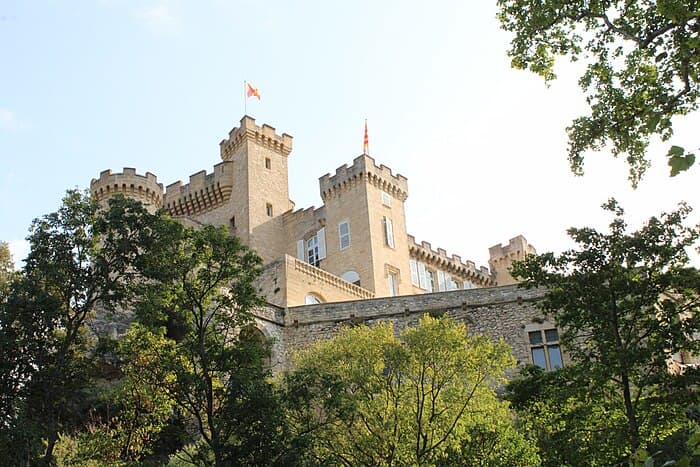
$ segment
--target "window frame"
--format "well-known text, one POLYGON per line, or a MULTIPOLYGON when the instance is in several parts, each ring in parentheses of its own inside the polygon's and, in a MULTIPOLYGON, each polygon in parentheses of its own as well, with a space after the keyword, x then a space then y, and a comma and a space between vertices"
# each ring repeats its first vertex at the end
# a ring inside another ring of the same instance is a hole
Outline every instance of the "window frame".
POLYGON ((553 371, 564 367, 564 358, 560 343, 559 330, 554 326, 545 323, 544 325, 530 328, 526 328, 526 333, 531 363, 547 371, 553 371), (544 366, 536 362, 535 352, 541 352, 544 360, 544 366), (556 334, 556 339, 549 341, 548 336, 553 330, 556 334), (533 341, 533 335, 538 335, 538 340, 533 341), (557 355, 555 362, 553 362, 553 355, 557 355))

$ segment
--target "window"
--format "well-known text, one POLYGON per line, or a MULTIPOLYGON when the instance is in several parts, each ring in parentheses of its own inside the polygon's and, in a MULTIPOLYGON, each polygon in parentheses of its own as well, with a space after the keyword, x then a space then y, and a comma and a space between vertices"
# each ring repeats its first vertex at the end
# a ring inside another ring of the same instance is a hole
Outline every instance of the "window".
POLYGON ((560 369, 563 365, 557 329, 543 329, 528 332, 528 335, 533 365, 534 364, 546 370, 560 369))
POLYGON ((265 158, 265 168, 267 169, 271 169, 271 159, 269 158, 265 158))
POLYGON ((392 272, 389 272, 388 275, 389 292, 389 296, 397 296, 398 294, 398 283, 396 274, 392 272))
POLYGON ((314 266, 318 267, 320 263, 319 253, 318 248, 318 236, 314 236, 307 240, 306 244, 307 254, 307 259, 308 263, 314 266))
POLYGON ((426 269, 426 286, 425 290, 428 292, 432 292, 436 290, 435 276, 435 272, 430 270, 426 269))
POLYGON ((306 246, 305 251, 306 261, 310 264, 316 267, 320 267, 320 261, 326 257, 325 228, 321 228, 316 234, 306 240, 305 245, 306 246))
POLYGON ((455 290, 459 289, 457 284, 451 276, 447 275, 446 276, 446 290, 451 291, 451 290, 455 290))
POLYGON ((266 205, 266 213, 268 217, 272 217, 273 215, 273 209, 272 204, 268 203, 266 205))
POLYGON ((385 216, 383 219, 386 245, 392 248, 395 248, 393 229, 393 223, 391 219, 385 216))
POLYGON ((349 221, 344 221, 338 224, 340 250, 343 250, 349 247, 351 243, 349 221))
POLYGON ((305 305, 319 304, 324 302, 323 301, 319 296, 318 296, 315 294, 311 293, 305 296, 305 305))
POLYGON ((391 195, 386 192, 382 191, 381 194, 381 201, 384 206, 391 207, 391 195))
POLYGON ((463 282, 463 289, 467 290, 469 289, 473 289, 477 288, 477 285, 470 281, 466 280, 464 281, 463 282))

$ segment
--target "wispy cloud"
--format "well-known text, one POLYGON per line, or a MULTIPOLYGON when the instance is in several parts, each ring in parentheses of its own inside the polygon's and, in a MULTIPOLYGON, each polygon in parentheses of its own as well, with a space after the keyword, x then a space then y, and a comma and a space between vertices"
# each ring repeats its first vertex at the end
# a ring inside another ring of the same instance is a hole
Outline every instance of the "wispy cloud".
POLYGON ((14 112, 8 109, 4 108, 0 108, 0 129, 5 131, 14 132, 22 128, 22 126, 14 112))
POLYGON ((179 19, 173 11, 170 5, 164 1, 150 6, 140 8, 134 11, 134 15, 136 19, 144 23, 149 30, 156 34, 173 34, 179 32, 180 23, 179 19))

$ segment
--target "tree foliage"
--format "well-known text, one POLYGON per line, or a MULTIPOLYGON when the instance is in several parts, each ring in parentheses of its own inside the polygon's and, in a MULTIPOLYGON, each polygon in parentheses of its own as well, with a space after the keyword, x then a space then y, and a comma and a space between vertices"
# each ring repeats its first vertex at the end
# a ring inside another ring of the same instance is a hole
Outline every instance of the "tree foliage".
MULTIPOLYGON (((530 257, 513 265, 513 274, 523 280, 526 287, 546 286, 547 292, 539 305, 546 315, 554 318, 558 326, 563 329, 562 342, 571 356, 573 367, 555 378, 557 387, 570 387, 575 390, 557 402, 563 413, 585 412, 574 423, 586 419, 607 418, 588 426, 590 433, 596 424, 601 427, 598 433, 609 440, 620 434, 622 451, 627 455, 666 436, 675 429, 679 415, 697 396, 694 390, 696 373, 691 370, 680 376, 669 371, 668 358, 678 352, 696 352, 700 346, 695 337, 700 325, 700 272, 688 266, 687 248, 693 245, 700 234, 697 228, 685 227, 683 223, 691 209, 683 204, 675 211, 650 218, 638 231, 628 232, 621 209, 613 199, 603 207, 615 214, 608 233, 602 233, 590 228, 571 228, 568 233, 580 247, 557 255, 550 253, 530 257), (586 387, 594 402, 586 401, 577 389, 577 385, 586 387)), ((578 441, 592 443, 588 447, 600 445, 596 438, 582 435, 578 441)), ((617 462, 619 458, 613 457, 607 461, 617 462)))
MULTIPOLYGON (((514 67, 533 71, 549 81, 555 78, 553 70, 556 56, 569 56, 573 61, 584 58, 586 69, 579 81, 590 106, 590 114, 575 119, 569 128, 569 159, 573 173, 582 174, 585 150, 598 150, 609 144, 614 156, 624 155, 630 168, 630 180, 635 187, 649 165, 646 152, 650 137, 657 134, 664 142, 672 137, 672 118, 696 110, 700 93, 700 7, 696 0, 625 1, 617 0, 586 1, 530 0, 498 0, 500 19, 503 29, 515 33, 509 53, 514 67)), ((668 153, 672 176, 690 167, 695 161, 694 151, 673 145, 668 153)))
POLYGON ((468 336, 465 326, 446 319, 435 319, 425 315, 416 327, 407 329, 397 338, 390 323, 384 323, 369 327, 346 328, 329 341, 317 343, 298 357, 295 370, 286 377, 287 397, 297 432, 309 434, 310 463, 319 462, 344 465, 536 465, 537 455, 513 430, 508 405, 498 400, 493 386, 502 383, 504 370, 515 365, 509 349, 503 342, 494 343, 482 336, 468 336), (480 442, 487 438, 496 449, 485 453, 480 442), (499 455, 513 462, 499 464, 499 455))
POLYGON ((241 331, 254 324, 251 310, 262 303, 253 284, 260 272, 261 259, 222 228, 207 226, 199 230, 188 229, 173 223, 167 223, 156 234, 158 247, 150 249, 138 266, 144 277, 136 309, 138 318, 149 327, 152 334, 158 334, 160 328, 168 331, 150 342, 159 342, 157 352, 142 349, 152 355, 143 371, 154 383, 158 382, 181 412, 192 420, 200 438, 198 448, 186 450, 183 454, 193 453, 189 460, 195 464, 208 458, 208 450, 215 465, 262 465, 271 463, 280 453, 275 444, 282 420, 276 397, 269 382, 265 380, 269 370, 264 365, 264 354, 270 350, 264 340, 250 341, 241 331))
POLYGON ((68 191, 59 210, 34 221, 29 234, 30 251, 20 275, 13 283, 6 300, 0 304, 0 352, 3 356, 0 368, 0 387, 2 391, 0 406, 1 439, 17 456, 16 463, 34 463, 40 455, 42 464, 50 464, 53 459, 53 449, 59 433, 73 423, 83 388, 87 386, 91 361, 88 352, 89 339, 85 325, 97 306, 111 307, 126 299, 133 274, 130 266, 139 252, 139 238, 143 232, 138 223, 144 219, 144 210, 140 203, 120 198, 112 199, 108 210, 100 210, 96 202, 78 191, 68 191), (42 439, 46 440, 46 447, 42 447, 42 439))
POLYGON ((8 291, 10 282, 14 269, 11 252, 10 252, 8 243, 0 240, 0 301, 8 291))

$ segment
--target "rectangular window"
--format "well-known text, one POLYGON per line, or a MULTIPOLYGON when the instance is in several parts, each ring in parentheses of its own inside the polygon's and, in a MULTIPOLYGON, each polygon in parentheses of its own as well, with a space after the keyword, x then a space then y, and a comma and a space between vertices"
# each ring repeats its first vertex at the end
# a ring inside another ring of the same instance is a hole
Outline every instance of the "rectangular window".
POLYGON ((265 168, 267 169, 271 169, 271 159, 269 158, 265 158, 265 168))
POLYGON ((416 286, 420 286, 418 267, 418 264, 416 260, 411 259, 409 262, 411 274, 411 279, 412 285, 416 286))
POLYGON ((546 329, 544 330, 529 331, 528 336, 530 345, 533 364, 547 370, 554 370, 563 366, 562 354, 560 349, 557 329, 546 329))
POLYGON ((381 200, 383 205, 389 207, 391 207, 391 195, 383 191, 381 193, 381 200))
POLYGON ((470 281, 466 280, 464 281, 463 282, 463 289, 465 289, 465 290, 477 288, 476 284, 475 284, 470 281))
POLYGON ((344 221, 338 224, 340 250, 343 250, 347 248, 351 245, 350 229, 348 221, 344 221))
POLYGON ((389 292, 389 296, 397 296, 398 294, 398 283, 396 274, 392 272, 388 272, 389 292))
POLYGON ((314 236, 308 239, 306 243, 307 255, 307 259, 308 263, 314 266, 318 267, 320 263, 319 253, 318 238, 315 234, 314 236))
POLYGON ((448 291, 453 290, 457 290, 458 288, 457 284, 451 276, 447 275, 446 276, 446 287, 448 291))
POLYGON ((320 267, 320 261, 326 257, 325 228, 321 228, 315 235, 306 240, 306 259, 308 263, 316 267, 320 267))
POLYGON ((385 237, 386 245, 392 248, 395 248, 393 228, 393 223, 391 219, 385 216, 384 219, 384 225, 385 237))
POLYGON ((436 290, 435 278, 435 274, 434 271, 428 270, 426 270, 426 291, 428 292, 432 292, 436 290))
POLYGON ((268 217, 272 217, 273 215, 273 208, 272 204, 268 203, 266 205, 266 213, 268 217))
POLYGON ((447 290, 446 285, 446 280, 445 276, 446 276, 444 272, 438 269, 437 273, 438 291, 443 291, 447 290))

